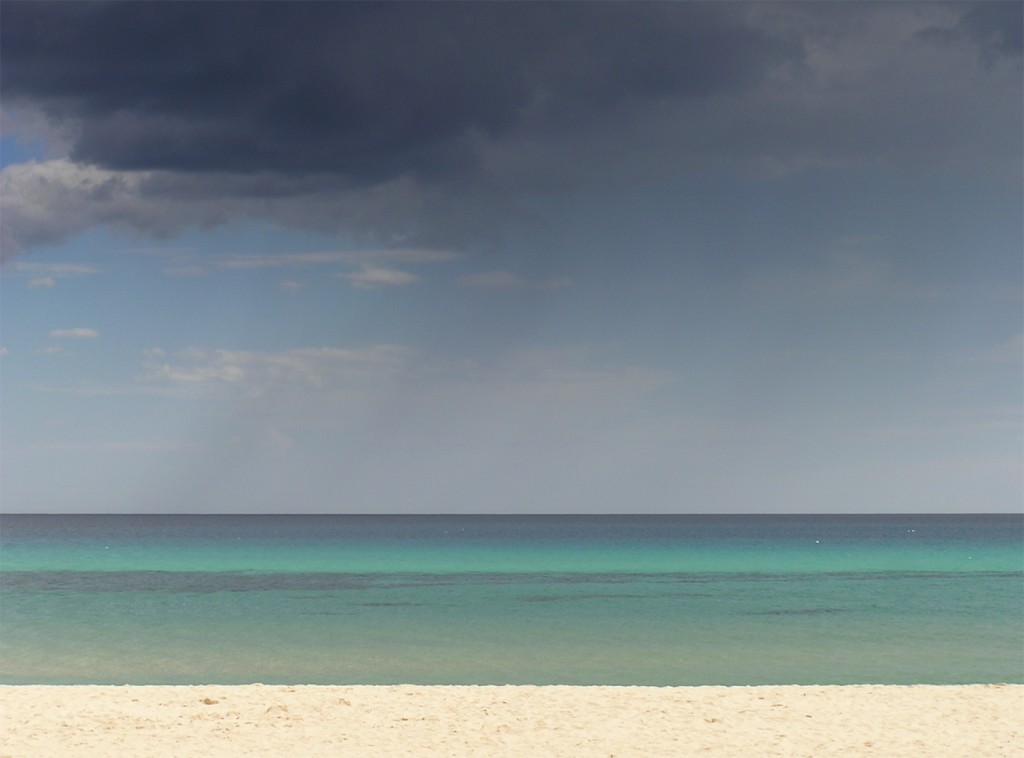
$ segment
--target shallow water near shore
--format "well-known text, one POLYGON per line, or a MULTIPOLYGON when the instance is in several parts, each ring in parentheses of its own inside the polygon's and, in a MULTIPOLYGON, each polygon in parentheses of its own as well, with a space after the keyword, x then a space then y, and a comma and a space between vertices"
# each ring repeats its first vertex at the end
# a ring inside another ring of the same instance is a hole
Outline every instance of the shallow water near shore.
POLYGON ((48 516, 0 516, 0 683, 185 684, 189 683, 432 684, 944 684, 1024 681, 1024 519, 1018 515, 950 516, 48 516))

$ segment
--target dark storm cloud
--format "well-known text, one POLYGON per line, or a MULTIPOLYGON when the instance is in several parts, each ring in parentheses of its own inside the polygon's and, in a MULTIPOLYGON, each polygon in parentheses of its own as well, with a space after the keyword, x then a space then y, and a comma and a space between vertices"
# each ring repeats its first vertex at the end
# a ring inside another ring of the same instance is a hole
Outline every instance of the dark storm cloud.
POLYGON ((1024 45, 1024 3, 1015 2, 985 2, 976 4, 965 13, 960 22, 962 29, 984 48, 989 48, 1000 54, 1020 56, 1024 45))
POLYGON ((665 98, 698 98, 750 87, 772 63, 799 55, 799 47, 781 43, 744 23, 738 6, 705 4, 445 3, 8 3, 4 5, 2 86, 7 103, 33 102, 54 121, 75 127, 71 158, 116 170, 335 172, 359 182, 377 182, 406 173, 442 177, 473 167, 472 140, 500 138, 511 132, 544 135, 569 129, 609 113, 665 98))
POLYGON ((504 227, 557 212, 557 201, 539 211, 535 200, 579 193, 606 194, 697 180, 709 169, 759 181, 807 170, 869 167, 1019 180, 1021 157, 1020 3, 566 3, 354 3, 252 2, 46 3, 3 1, 0 76, 8 133, 43 142, 50 160, 12 164, 0 171, 0 255, 63 240, 98 225, 161 236, 241 218, 266 219, 294 228, 366 236, 375 242, 457 247, 500 240, 504 227))
POLYGON ((948 42, 964 37, 977 47, 983 62, 990 66, 998 57, 1021 58, 1024 45, 1024 4, 1017 0, 978 2, 956 6, 961 13, 956 24, 952 27, 932 28, 922 31, 921 37, 932 38, 948 42))

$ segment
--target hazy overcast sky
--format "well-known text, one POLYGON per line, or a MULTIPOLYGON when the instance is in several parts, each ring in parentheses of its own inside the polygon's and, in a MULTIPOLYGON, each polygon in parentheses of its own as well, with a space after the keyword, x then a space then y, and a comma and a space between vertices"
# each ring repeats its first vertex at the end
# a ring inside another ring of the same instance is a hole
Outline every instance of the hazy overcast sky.
POLYGON ((2 504, 5 511, 332 512, 826 512, 1003 511, 1022 508, 1022 3, 1003 3, 43 3, 3 0, 0 40, 2 108, 2 504))

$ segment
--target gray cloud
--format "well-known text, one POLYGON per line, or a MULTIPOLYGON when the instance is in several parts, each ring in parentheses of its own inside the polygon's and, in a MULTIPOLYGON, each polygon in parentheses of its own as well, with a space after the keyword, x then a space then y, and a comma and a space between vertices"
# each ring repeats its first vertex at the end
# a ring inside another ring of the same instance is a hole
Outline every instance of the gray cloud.
POLYGON ((409 272, 398 269, 374 266, 363 266, 360 270, 346 275, 342 278, 354 286, 369 289, 381 287, 407 286, 418 281, 419 277, 409 272))
POLYGON ((73 263, 41 263, 17 262, 10 268, 15 272, 29 276, 26 286, 31 289, 44 288, 52 288, 57 286, 59 280, 66 277, 74 277, 99 273, 99 269, 89 265, 73 263))
POLYGON ((49 336, 53 339, 91 339, 99 337, 98 331, 92 328, 82 327, 55 329, 50 331, 49 336))
POLYGON ((970 37, 980 48, 984 57, 989 58, 995 55, 1021 56, 1024 42, 1024 5, 1018 2, 984 2, 976 3, 964 13, 957 27, 970 37))
POLYGON ((746 24, 737 9, 709 4, 653 4, 640 9, 623 4, 319 3, 272 3, 44 4, 6 3, 2 40, 5 62, 0 82, 8 100, 30 99, 57 122, 73 122, 78 128, 72 158, 117 170, 333 172, 374 183, 408 173, 449 175, 471 165, 471 135, 502 136, 526 124, 541 132, 568 128, 628 103, 668 97, 698 98, 749 86, 771 63, 800 52, 746 24))
POLYGON ((8 0, 4 7, 0 77, 6 108, 44 118, 69 153, 64 159, 10 166, 3 170, 3 251, 57 242, 99 224, 160 237, 241 217, 261 218, 304 229, 365 235, 375 243, 455 248, 500 234, 499 226, 532 216, 523 198, 578 189, 611 192, 626 182, 672 180, 689 172, 721 167, 766 177, 812 168, 875 164, 1018 177, 1021 158, 1020 3, 949 4, 771 3, 37 3, 8 0))

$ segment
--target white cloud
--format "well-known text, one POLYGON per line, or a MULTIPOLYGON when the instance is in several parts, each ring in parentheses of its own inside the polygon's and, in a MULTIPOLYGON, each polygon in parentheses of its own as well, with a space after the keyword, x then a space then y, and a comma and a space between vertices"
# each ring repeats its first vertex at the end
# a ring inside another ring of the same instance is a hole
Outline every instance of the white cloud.
POLYGON ((143 380, 150 382, 165 382, 175 384, 235 385, 250 396, 259 396, 271 387, 297 385, 321 389, 352 381, 366 379, 379 379, 392 374, 408 360, 413 352, 407 348, 391 345, 381 345, 363 349, 329 348, 298 348, 277 352, 265 352, 221 349, 215 350, 186 349, 170 356, 160 347, 143 352, 143 380))
POLYGON ((49 334, 50 338, 55 339, 89 339, 96 338, 100 335, 97 330, 85 327, 78 327, 74 328, 54 329, 49 334))
POLYGON ((220 381, 230 383, 238 382, 245 378, 245 369, 238 365, 224 362, 216 362, 210 365, 176 366, 167 363, 149 366, 149 377, 164 379, 176 383, 197 383, 211 381, 220 381))
POLYGON ((457 284, 468 287, 487 289, 558 289, 572 285, 568 278, 530 279, 521 275, 501 270, 494 271, 484 272, 466 275, 457 279, 457 284))
POLYGON ((323 265, 356 264, 369 265, 375 262, 393 262, 409 264, 428 264, 449 262, 461 256, 451 250, 418 248, 383 248, 345 251, 328 251, 293 253, 241 255, 232 255, 216 259, 211 262, 219 268, 228 269, 278 268, 302 267, 323 265))
POLYGON ((99 269, 91 265, 72 263, 56 263, 22 262, 18 261, 12 264, 11 268, 18 273, 27 275, 31 277, 25 286, 29 288, 50 288, 55 287, 60 279, 70 277, 94 274, 99 273, 99 269))
POLYGON ((454 449, 485 439, 503 445, 577 436, 618 423, 624 414, 641 412, 644 399, 678 380, 674 373, 650 367, 595 363, 595 356, 588 348, 508 351, 490 361, 454 361, 427 356, 397 345, 379 345, 367 348, 309 347, 273 352, 189 349, 170 354, 158 349, 144 352, 140 386, 163 388, 188 396, 226 395, 251 405, 237 411, 253 428, 324 429, 324 434, 348 440, 364 435, 367 444, 430 445, 424 437, 436 434, 454 449))
POLYGON ((27 273, 31 275, 61 277, 95 274, 101 270, 92 265, 73 263, 55 263, 23 262, 19 261, 12 264, 13 270, 27 273))
POLYGON ((69 236, 83 232, 97 224, 135 216, 140 202, 138 188, 144 174, 136 172, 112 172, 62 159, 39 162, 35 161, 7 166, 0 173, 0 194, 4 199, 2 214, 3 227, 0 251, 5 257, 17 251, 21 246, 59 242, 69 236))
MULTIPOLYGON (((391 248, 263 254, 241 254, 197 256, 177 254, 178 264, 161 269, 164 274, 175 277, 196 277, 208 275, 212 270, 235 271, 270 269, 292 269, 322 266, 360 267, 345 277, 352 285, 366 288, 384 286, 402 286, 418 281, 417 275, 382 264, 399 263, 410 265, 426 265, 450 262, 461 257, 458 253, 443 249, 400 247, 391 248)), ((282 291, 293 294, 303 287, 301 282, 289 279, 278 283, 282 291)))
POLYGON ((415 283, 420 278, 412 273, 396 269, 371 266, 364 266, 360 271, 348 274, 342 278, 354 286, 362 288, 372 288, 388 286, 405 286, 415 283))

